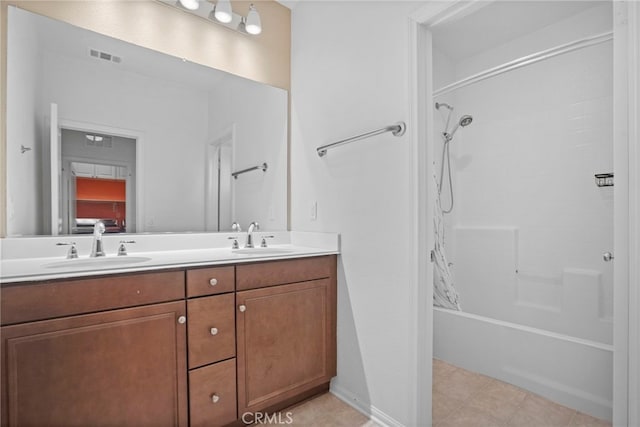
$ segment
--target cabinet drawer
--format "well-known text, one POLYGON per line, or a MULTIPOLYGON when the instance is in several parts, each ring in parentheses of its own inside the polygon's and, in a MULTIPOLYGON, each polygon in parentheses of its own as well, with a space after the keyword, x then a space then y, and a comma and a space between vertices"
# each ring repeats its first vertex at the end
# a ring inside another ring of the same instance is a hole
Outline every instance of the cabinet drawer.
POLYGON ((189 383, 190 427, 204 426, 209 427, 221 426, 235 421, 237 417, 236 402, 236 359, 231 359, 201 368, 189 372, 189 383))
POLYGON ((245 290, 291 283, 313 280, 330 277, 335 271, 335 256, 327 256, 307 258, 249 264, 244 264, 236 266, 236 290, 245 290))
POLYGON ((27 284, 6 285, 2 287, 1 310, 1 321, 3 325, 100 311, 183 299, 185 294, 183 271, 171 271, 167 272, 134 274, 85 279, 77 279, 27 284))
POLYGON ((187 300, 189 369, 192 369, 203 365, 230 358, 235 357, 235 295, 232 293, 223 295, 187 300))
POLYGON ((235 268, 232 266, 220 267, 197 269, 191 269, 187 271, 187 297, 193 297, 217 294, 229 292, 233 292, 235 288, 235 268))

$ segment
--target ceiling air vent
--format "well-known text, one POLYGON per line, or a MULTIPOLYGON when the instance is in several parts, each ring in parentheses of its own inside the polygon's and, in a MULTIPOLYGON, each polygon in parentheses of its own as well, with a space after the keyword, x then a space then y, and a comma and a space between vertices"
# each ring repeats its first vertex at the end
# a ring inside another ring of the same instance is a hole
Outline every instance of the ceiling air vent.
POLYGON ((121 57, 105 52, 99 51, 94 49, 90 49, 90 56, 107 61, 117 63, 121 63, 122 60, 121 57))
POLYGON ((85 145, 89 147, 112 148, 112 139, 110 136, 106 136, 90 134, 86 134, 85 145))

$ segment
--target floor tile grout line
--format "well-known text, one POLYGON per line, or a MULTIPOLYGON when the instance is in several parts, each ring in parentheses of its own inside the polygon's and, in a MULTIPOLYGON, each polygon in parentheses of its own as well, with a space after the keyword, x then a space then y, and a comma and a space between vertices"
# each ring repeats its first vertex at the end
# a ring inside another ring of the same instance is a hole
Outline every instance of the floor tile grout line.
POLYGON ((506 426, 509 426, 514 417, 515 417, 522 408, 525 402, 530 395, 530 393, 518 387, 517 388, 524 391, 525 395, 524 397, 516 407, 515 411, 507 421, 506 426))
MULTIPOLYGON (((436 424, 434 424, 434 427, 437 427, 438 424, 441 424, 447 420, 455 411, 460 409, 464 407, 466 402, 462 401, 462 405, 454 407, 452 410, 448 411, 448 414, 436 424)), ((453 373, 462 368, 455 367, 454 365, 448 365, 450 366, 454 366, 454 369, 445 376, 446 377, 441 380, 443 381, 447 380, 453 373)), ((433 385, 432 387, 432 397, 433 395, 433 385)), ((449 396, 444 396, 447 397, 449 396)))
POLYGON ((573 421, 576 417, 579 411, 575 410, 566 426, 571 426, 573 421))

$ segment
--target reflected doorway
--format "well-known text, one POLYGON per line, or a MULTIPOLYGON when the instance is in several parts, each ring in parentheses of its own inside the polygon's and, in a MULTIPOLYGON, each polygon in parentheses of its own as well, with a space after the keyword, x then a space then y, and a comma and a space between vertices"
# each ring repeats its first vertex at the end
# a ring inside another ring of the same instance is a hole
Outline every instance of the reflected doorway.
POLYGON ((98 133, 66 129, 61 128, 61 204, 62 234, 91 234, 96 222, 101 221, 105 224, 107 233, 132 233, 136 231, 135 217, 136 139, 98 133))
POLYGON ((206 145, 205 156, 205 231, 230 231, 234 216, 234 202, 233 185, 231 176, 233 161, 235 138, 235 125, 232 125, 206 145))

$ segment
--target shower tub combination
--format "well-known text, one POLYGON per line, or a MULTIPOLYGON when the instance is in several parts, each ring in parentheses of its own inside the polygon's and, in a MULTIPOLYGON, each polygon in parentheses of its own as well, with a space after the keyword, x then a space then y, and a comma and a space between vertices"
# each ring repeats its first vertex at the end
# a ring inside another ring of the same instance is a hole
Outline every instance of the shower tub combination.
POLYGON ((613 268, 601 254, 613 247, 613 187, 596 185, 594 174, 611 172, 613 165, 612 141, 613 129, 613 56, 611 3, 601 2, 494 2, 467 16, 432 28, 433 40, 435 121, 443 120, 436 136, 437 172, 436 235, 434 289, 434 349, 434 357, 513 384, 596 417, 610 420, 612 416, 613 372, 613 268), (498 18, 511 21, 522 33, 491 37, 493 45, 460 46, 470 40, 469 29, 482 27, 477 20, 498 18))

